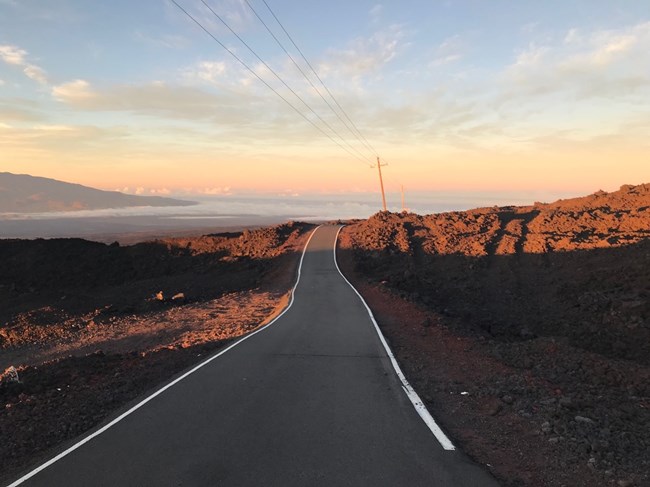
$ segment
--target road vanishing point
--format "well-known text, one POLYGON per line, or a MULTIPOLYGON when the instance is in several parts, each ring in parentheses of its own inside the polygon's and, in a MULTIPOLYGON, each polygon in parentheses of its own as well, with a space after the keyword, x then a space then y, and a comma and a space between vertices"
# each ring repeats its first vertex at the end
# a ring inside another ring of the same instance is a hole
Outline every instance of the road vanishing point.
POLYGON ((222 350, 153 393, 19 479, 9 486, 272 486, 379 486, 490 487, 498 485, 492 476, 457 450, 435 423, 399 371, 364 301, 340 273, 335 258, 335 245, 340 226, 321 226, 313 233, 302 256, 299 276, 290 306, 275 321, 222 350))

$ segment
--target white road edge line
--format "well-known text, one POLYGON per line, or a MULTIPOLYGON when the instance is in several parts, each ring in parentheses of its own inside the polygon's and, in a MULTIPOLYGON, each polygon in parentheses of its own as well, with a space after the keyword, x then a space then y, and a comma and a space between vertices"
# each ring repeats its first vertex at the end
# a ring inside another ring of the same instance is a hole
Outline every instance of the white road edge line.
POLYGON ((291 291, 291 298, 289 303, 285 309, 279 315, 266 325, 244 336, 223 350, 205 360, 190 370, 164 386, 107 424, 54 457, 7 486, 8 487, 14 487, 21 484, 83 445, 104 432, 140 408, 153 399, 185 378, 206 365, 249 338, 268 328, 282 317, 291 307, 294 301, 295 291, 300 281, 302 265, 306 251, 312 238, 315 233, 322 225, 318 225, 311 233, 304 247, 299 264, 296 282, 291 291))
POLYGON ((339 235, 344 226, 341 226, 337 232, 333 250, 334 256, 334 262, 338 272, 359 297, 366 309, 396 373, 402 384, 402 388, 414 407, 416 411, 439 442, 444 450, 452 451, 456 449, 453 444, 437 424, 429 412, 421 399, 409 383, 404 375, 387 343, 383 334, 380 329, 370 308, 360 293, 343 274, 338 265, 336 254, 336 249, 339 235))

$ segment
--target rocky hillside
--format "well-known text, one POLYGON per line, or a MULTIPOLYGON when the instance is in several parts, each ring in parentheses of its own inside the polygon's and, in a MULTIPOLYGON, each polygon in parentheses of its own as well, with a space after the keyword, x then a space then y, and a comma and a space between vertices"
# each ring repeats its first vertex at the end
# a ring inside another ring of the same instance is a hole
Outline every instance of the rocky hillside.
POLYGON ((411 380, 462 447, 480 462, 490 464, 506 486, 650 485, 650 463, 647 458, 650 414, 650 185, 623 186, 619 191, 522 207, 496 207, 431 215, 381 213, 348 226, 341 235, 341 259, 364 293, 411 380))
POLYGON ((650 236, 650 183, 636 186, 625 185, 618 192, 608 193, 601 191, 586 197, 563 200, 548 204, 536 202, 533 206, 480 208, 475 210, 427 215, 378 213, 365 224, 357 227, 356 243, 360 248, 370 250, 385 250, 391 248, 405 253, 421 251, 429 255, 461 254, 468 256, 502 255, 617 247, 642 241, 650 236))
POLYGON ((650 364, 650 184, 624 187, 613 193, 599 192, 591 196, 526 207, 498 207, 429 215, 380 213, 352 227, 351 243, 356 252, 360 268, 395 287, 447 312, 464 316, 491 334, 513 337, 561 334, 584 348, 618 357, 633 358, 650 364))
POLYGON ((150 305, 146 299, 160 291, 167 297, 182 292, 189 301, 205 300, 229 292, 242 290, 254 286, 267 271, 278 265, 273 259, 287 253, 297 239, 309 229, 309 225, 290 222, 282 225, 232 233, 207 235, 201 237, 160 239, 130 246, 110 245, 79 239, 0 240, 0 302, 4 303, 0 310, 0 349, 4 346, 3 337, 27 335, 26 331, 14 327, 22 313, 38 310, 44 321, 40 323, 27 319, 28 326, 37 327, 56 321, 55 315, 82 313, 100 306, 109 306, 107 314, 146 311, 150 305), (51 319, 46 317, 50 313, 54 315, 51 319))

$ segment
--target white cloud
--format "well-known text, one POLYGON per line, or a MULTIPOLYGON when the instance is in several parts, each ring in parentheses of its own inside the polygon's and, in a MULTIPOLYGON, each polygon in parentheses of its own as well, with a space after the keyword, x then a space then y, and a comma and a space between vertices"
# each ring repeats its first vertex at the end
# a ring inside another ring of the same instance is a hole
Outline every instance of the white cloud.
POLYGON ((564 40, 565 44, 569 50, 566 54, 566 59, 562 59, 559 63, 562 68, 588 69, 601 70, 610 66, 623 67, 630 67, 629 63, 639 63, 643 70, 650 66, 647 53, 650 48, 650 22, 645 22, 624 29, 599 31, 595 32, 590 35, 580 35, 576 29, 569 30, 564 40))
POLYGON ((370 9, 369 14, 372 21, 374 22, 378 21, 381 16, 384 7, 380 4, 376 4, 370 9))
POLYGON ((173 192, 171 190, 165 187, 159 188, 148 188, 141 186, 135 188, 131 188, 129 186, 113 189, 115 191, 128 194, 143 195, 169 195, 173 192))
POLYGON ((197 78, 207 82, 214 83, 219 80, 221 80, 226 72, 226 66, 225 62, 221 61, 204 61, 200 62, 194 74, 197 78))
POLYGON ((451 63, 459 60, 462 58, 463 44, 460 36, 456 35, 446 39, 436 48, 434 60, 430 64, 430 66, 435 67, 451 63))
POLYGON ((73 143, 76 151, 96 150, 97 144, 106 144, 106 147, 114 147, 116 142, 123 139, 126 133, 123 127, 100 127, 89 125, 69 126, 52 124, 50 125, 18 126, 12 127, 0 136, 0 146, 7 147, 21 148, 36 152, 58 150, 73 143))
POLYGON ((8 64, 16 65, 20 66, 26 63, 25 58, 27 53, 25 50, 21 49, 16 46, 8 45, 0 45, 0 57, 8 64))
POLYGON ((609 64, 631 49, 637 41, 633 36, 627 36, 609 40, 589 55, 591 62, 596 65, 605 65, 609 64))
POLYGON ((519 52, 513 67, 515 69, 523 69, 534 68, 540 66, 544 60, 544 56, 548 53, 549 49, 543 46, 541 47, 531 44, 528 48, 519 52))
POLYGON ((119 85, 106 88, 96 88, 84 81, 78 80, 55 87, 53 94, 60 101, 76 109, 97 112, 124 112, 138 116, 153 117, 160 120, 183 121, 205 124, 200 128, 196 127, 183 129, 176 127, 177 135, 193 140, 202 137, 227 134, 224 144, 233 144, 244 139, 248 143, 257 143, 263 140, 277 141, 278 134, 290 132, 294 138, 314 136, 314 129, 300 119, 278 98, 266 91, 260 96, 247 90, 227 90, 217 93, 209 89, 158 82, 139 85, 119 85))
POLYGON ((153 188, 149 190, 149 193, 153 195, 167 195, 171 194, 171 190, 170 190, 167 188, 153 188))
POLYGON ((186 47, 189 43, 188 39, 180 35, 166 34, 159 36, 154 36, 142 31, 138 30, 132 35, 135 39, 151 46, 168 48, 171 49, 180 49, 186 47))
POLYGON ((535 32, 538 28, 540 24, 538 23, 540 22, 529 22, 520 27, 520 31, 525 34, 531 34, 535 32))
MULTIPOLYGON (((229 33, 228 29, 224 25, 215 15, 215 13, 221 17, 236 32, 241 33, 249 28, 255 20, 251 11, 246 4, 244 0, 212 0, 204 3, 199 1, 179 3, 183 3, 183 7, 205 27, 209 31, 218 36, 229 33)), ((171 2, 165 2, 166 15, 175 22, 183 15, 171 2)), ((187 20, 182 19, 185 26, 188 26, 187 20)), ((191 26, 193 30, 197 26, 191 26)))
POLYGON ((582 37, 579 30, 580 29, 574 28, 569 29, 569 30, 564 38, 563 42, 566 44, 570 44, 582 41, 582 37))
POLYGON ((232 195, 231 187, 227 186, 225 187, 216 187, 197 189, 196 192, 200 194, 209 195, 232 195))
MULTIPOLYGON (((211 60, 203 60, 181 69, 181 77, 186 84, 200 86, 210 85, 231 93, 238 93, 242 96, 247 96, 253 94, 264 94, 261 96, 273 96, 263 84, 254 75, 235 60, 227 59, 215 59, 211 60)), ((261 77, 267 79, 272 85, 275 81, 274 77, 266 66, 260 62, 248 64, 252 70, 261 77)), ((291 72, 276 64, 273 69, 289 83, 291 72)))
POLYGON ((301 196, 301 193, 291 189, 285 189, 284 191, 277 193, 276 194, 277 197, 285 197, 296 198, 301 196))
POLYGON ((650 50, 650 22, 644 22, 616 30, 602 30, 588 33, 571 28, 562 38, 549 40, 542 45, 532 43, 526 48, 517 52, 514 62, 504 70, 504 81, 529 94, 571 93, 580 97, 607 96, 628 96, 645 87, 650 88, 650 58, 647 54, 650 50))
POLYGON ((91 90, 90 85, 87 81, 80 79, 68 82, 52 87, 52 95, 60 101, 73 103, 78 102, 82 102, 93 98, 97 95, 91 90))
POLYGON ((92 111, 128 111, 145 115, 165 115, 175 118, 181 118, 201 120, 208 119, 213 116, 219 108, 224 109, 228 105, 223 98, 198 89, 179 86, 173 86, 160 82, 156 82, 145 85, 122 85, 102 90, 94 90, 86 80, 76 80, 53 88, 53 94, 56 98, 77 108, 92 111))
POLYGON ((48 125, 37 125, 33 127, 34 130, 45 131, 67 132, 71 132, 77 130, 77 127, 65 125, 55 124, 50 124, 48 125))
POLYGON ((212 9, 214 10, 225 19, 228 24, 236 31, 241 31, 248 27, 253 19, 253 14, 246 4, 244 0, 221 0, 217 2, 212 2, 212 9))
POLYGON ((22 68, 25 75, 29 78, 36 81, 41 84, 47 84, 47 77, 45 71, 38 66, 27 61, 28 52, 14 45, 0 45, 0 57, 6 64, 17 66, 22 68))
POLYGON ((328 77, 337 76, 349 79, 350 76, 357 79, 365 75, 376 73, 393 60, 407 44, 403 42, 405 34, 401 26, 395 25, 380 31, 367 38, 355 38, 345 49, 330 49, 326 60, 319 64, 319 71, 328 77))
POLYGON ((28 65, 24 67, 24 72, 27 77, 36 81, 41 84, 47 84, 47 77, 44 70, 38 66, 32 65, 28 65))
POLYGON ((28 122, 39 122, 44 120, 48 117, 44 113, 40 111, 38 105, 35 101, 22 98, 5 98, 0 101, 0 119, 7 121, 28 122))

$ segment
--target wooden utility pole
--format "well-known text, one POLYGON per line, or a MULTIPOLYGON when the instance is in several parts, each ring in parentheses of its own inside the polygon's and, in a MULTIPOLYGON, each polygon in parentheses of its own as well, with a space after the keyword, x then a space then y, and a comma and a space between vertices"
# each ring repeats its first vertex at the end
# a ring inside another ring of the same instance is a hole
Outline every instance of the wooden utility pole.
POLYGON ((383 206, 383 211, 385 212, 387 211, 387 207, 384 189, 382 174, 381 169, 382 165, 378 156, 377 159, 377 166, 379 174, 380 185, 381 189, 383 206))

